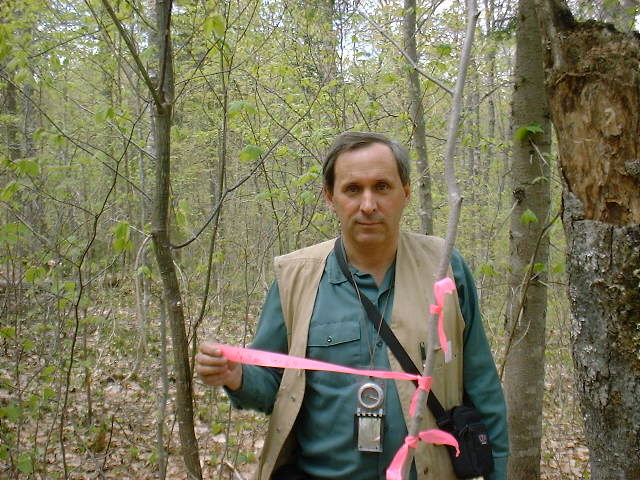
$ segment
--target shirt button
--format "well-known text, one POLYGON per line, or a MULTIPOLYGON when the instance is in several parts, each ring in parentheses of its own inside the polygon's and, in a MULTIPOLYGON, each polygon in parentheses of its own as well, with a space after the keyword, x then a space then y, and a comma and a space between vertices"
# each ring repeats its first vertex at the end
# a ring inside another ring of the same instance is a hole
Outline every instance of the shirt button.
POLYGON ((331 343, 333 340, 331 336, 328 336, 326 340, 328 342, 326 343, 331 343))
POLYGON ((381 340, 380 340, 377 342, 377 346, 380 347, 384 346, 383 345, 383 341, 381 340))

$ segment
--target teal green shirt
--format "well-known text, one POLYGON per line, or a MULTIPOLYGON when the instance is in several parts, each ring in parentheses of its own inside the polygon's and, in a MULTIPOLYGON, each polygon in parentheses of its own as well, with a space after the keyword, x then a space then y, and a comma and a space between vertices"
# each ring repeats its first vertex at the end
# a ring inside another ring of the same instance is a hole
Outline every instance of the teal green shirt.
MULTIPOLYGON (((299 467, 309 475, 320 478, 359 480, 383 479, 388 465, 407 434, 395 382, 379 380, 385 388, 383 453, 359 452, 356 447, 355 432, 355 415, 358 389, 368 378, 320 371, 307 371, 305 396, 295 427, 295 433, 299 448, 297 459, 299 467)), ((342 273, 332 252, 329 256, 319 286, 308 334, 307 357, 358 368, 390 369, 386 346, 366 316, 353 288, 342 273)), ((503 394, 482 324, 474 282, 471 273, 459 253, 453 252, 452 267, 465 324, 463 362, 464 388, 486 422, 493 449, 495 470, 488 480, 505 480, 508 449, 506 412, 503 394)), ((267 413, 272 411, 282 374, 282 370, 243 365, 243 382, 240 390, 228 393, 235 407, 255 409, 267 413)), ((265 301, 252 348, 287 353, 287 339, 277 283, 273 282, 265 301)), ((393 306, 395 265, 392 265, 379 288, 371 275, 352 269, 359 290, 375 304, 386 320, 390 318, 393 306)), ((410 477, 416 479, 415 466, 410 477)))

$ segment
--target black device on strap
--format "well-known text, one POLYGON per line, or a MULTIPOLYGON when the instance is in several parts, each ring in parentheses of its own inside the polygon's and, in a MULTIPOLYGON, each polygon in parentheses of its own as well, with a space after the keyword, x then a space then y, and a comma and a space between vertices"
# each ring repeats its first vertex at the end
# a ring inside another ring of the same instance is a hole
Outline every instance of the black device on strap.
MULTIPOLYGON (((451 447, 447 447, 454 471, 457 477, 461 479, 467 479, 486 475, 492 472, 494 468, 493 458, 487 430, 478 411, 473 406, 465 391, 463 404, 446 412, 434 393, 430 390, 427 397, 427 405, 431 411, 439 428, 453 434, 458 441, 460 449, 460 455, 456 457, 455 450, 451 447)), ((381 336, 405 372, 422 375, 374 304, 364 295, 357 294, 368 317, 381 336)), ((359 292, 347 264, 341 237, 337 237, 334 247, 334 251, 341 271, 357 292, 359 292)), ((417 381, 413 381, 417 388, 417 381)))

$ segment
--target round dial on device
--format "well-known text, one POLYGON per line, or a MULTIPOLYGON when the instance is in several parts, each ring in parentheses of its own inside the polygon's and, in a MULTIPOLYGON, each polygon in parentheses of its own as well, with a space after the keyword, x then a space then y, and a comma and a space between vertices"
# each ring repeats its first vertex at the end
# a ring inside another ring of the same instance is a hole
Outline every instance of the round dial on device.
POLYGON ((378 384, 371 382, 362 385, 358 392, 358 397, 360 404, 364 407, 368 409, 375 409, 379 408, 382 404, 383 398, 383 392, 382 388, 378 384))

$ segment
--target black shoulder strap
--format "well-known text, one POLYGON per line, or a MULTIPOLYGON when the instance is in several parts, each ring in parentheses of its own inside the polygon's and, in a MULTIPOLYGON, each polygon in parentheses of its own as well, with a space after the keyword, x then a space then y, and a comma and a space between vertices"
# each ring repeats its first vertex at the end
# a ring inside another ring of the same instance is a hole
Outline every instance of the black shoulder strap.
MULTIPOLYGON (((420 375, 422 374, 416 366, 387 323, 383 319, 376 306, 364 295, 358 295, 369 320, 371 321, 405 372, 420 375)), ((439 426, 443 428, 449 420, 449 416, 445 411, 441 404, 435 395, 430 390, 427 400, 427 404, 436 419, 439 426)), ((339 236, 335 243, 334 250, 335 255, 341 270, 344 275, 351 284, 356 289, 355 283, 347 264, 341 238, 339 236)), ((413 382, 417 387, 417 381, 413 382)))

